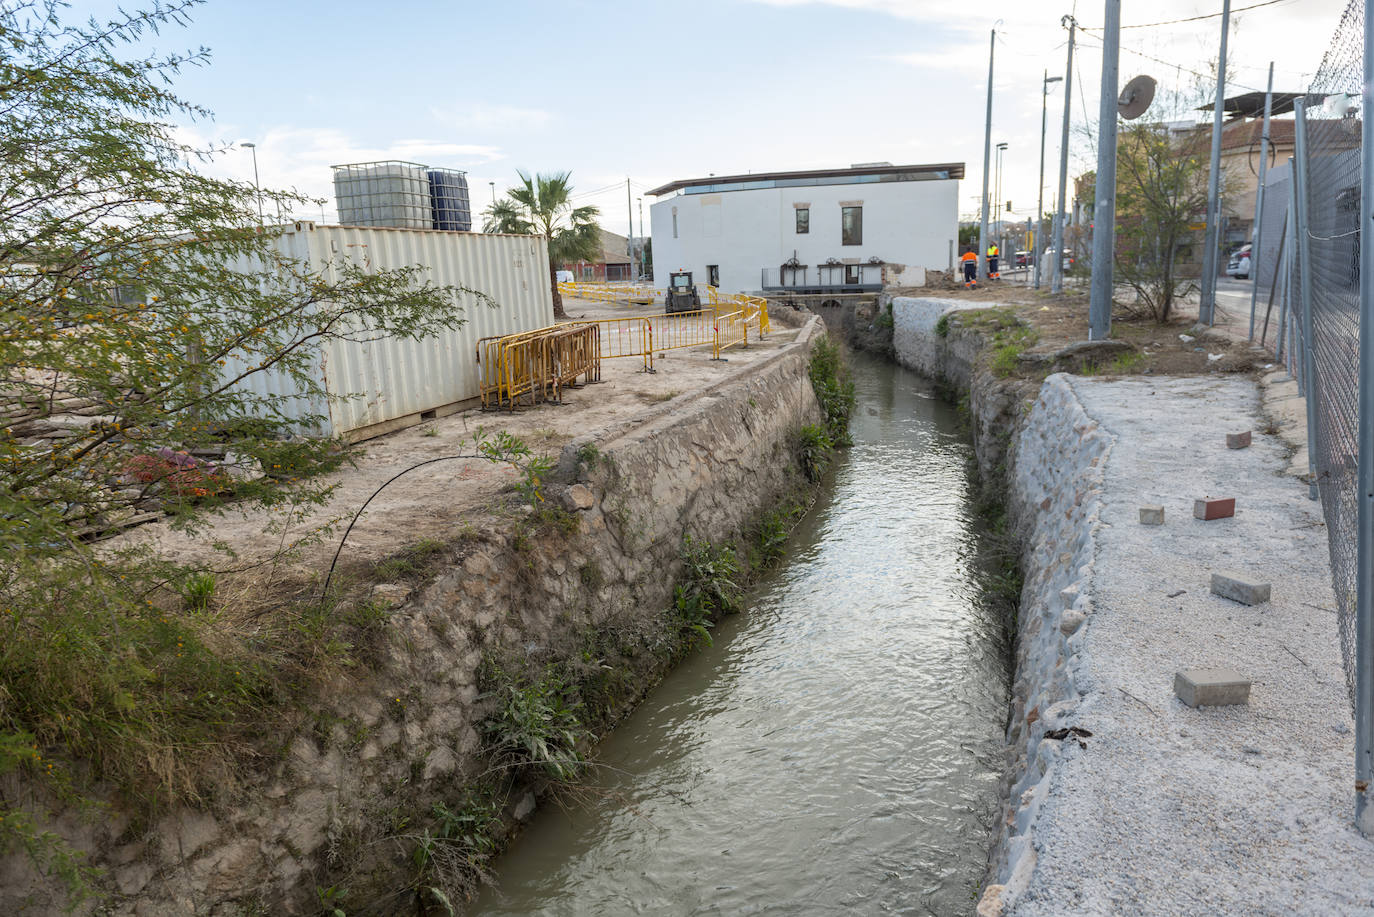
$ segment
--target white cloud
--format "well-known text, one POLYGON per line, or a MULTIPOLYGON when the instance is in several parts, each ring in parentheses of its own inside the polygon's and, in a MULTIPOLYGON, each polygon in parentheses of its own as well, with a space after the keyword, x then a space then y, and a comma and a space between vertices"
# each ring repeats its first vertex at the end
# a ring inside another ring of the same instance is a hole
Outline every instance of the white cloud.
POLYGON ((552 113, 543 110, 504 105, 492 105, 476 104, 457 110, 431 109, 431 114, 441 123, 455 128, 477 132, 495 133, 536 131, 546 127, 553 119, 552 113))

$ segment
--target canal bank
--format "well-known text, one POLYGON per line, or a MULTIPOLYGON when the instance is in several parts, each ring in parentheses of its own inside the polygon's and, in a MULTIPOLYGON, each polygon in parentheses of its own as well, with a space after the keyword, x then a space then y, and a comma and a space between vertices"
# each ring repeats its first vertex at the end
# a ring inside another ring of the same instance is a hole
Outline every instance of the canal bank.
MULTIPOLYGON (((327 606, 319 598, 335 540, 308 546, 299 558, 301 581, 282 568, 248 585, 221 580, 225 601, 242 589, 286 595, 289 605, 261 610, 249 623, 258 630, 278 618, 320 640, 302 644, 310 664, 277 696, 212 797, 147 812, 134 811, 107 791, 95 819, 11 775, 0 792, 29 803, 48 842, 100 870, 85 875, 104 912, 149 917, 191 914, 440 912, 469 893, 484 861, 533 810, 542 791, 568 778, 596 736, 610 728, 693 644, 720 612, 721 579, 743 576, 768 519, 811 492, 803 461, 804 432, 825 422, 811 368, 823 331, 816 322, 797 322, 711 366, 707 381, 687 391, 652 392, 632 409, 603 419, 611 385, 682 384, 692 373, 625 374, 613 384, 565 393, 566 402, 508 420, 533 426, 562 423, 577 429, 551 468, 520 475, 477 456, 426 466, 382 494, 345 547, 327 606)), ((366 461, 337 475, 338 493, 350 511, 379 485, 436 457, 472 451, 474 430, 509 418, 458 414, 368 445, 366 461)), ((0 912, 44 914, 63 910, 62 878, 16 849, 0 858, 0 912)), ((245 552, 264 542, 260 528, 240 528, 245 552)), ((218 594, 211 609, 221 628, 233 623, 218 594)), ((692 360, 693 352, 674 351, 669 367, 692 360)), ((534 431, 530 438, 550 442, 555 431, 534 431)), ((812 461, 827 452, 812 436, 812 461)))
POLYGON ((913 298, 892 303, 896 359, 965 390, 984 466, 1001 475, 1025 576, 1015 647, 1016 670, 1005 746, 1004 807, 978 912, 983 917, 1062 914, 1367 913, 1374 904, 1374 849, 1350 825, 1352 735, 1320 509, 1285 470, 1294 444, 1275 436, 1259 384, 1241 376, 1098 378, 1056 373, 1032 385, 986 371, 992 338, 983 315, 961 316, 949 301, 913 298), (1178 670, 1214 666, 1237 668, 1254 681, 1248 706, 1192 709, 1173 697, 1173 677, 1178 670), (1273 600, 1252 608, 1209 594, 1209 576, 1218 569, 1238 569, 1274 584, 1273 600), (1192 501, 1201 496, 1237 496, 1236 517, 1207 522, 1191 518, 1192 501), (1164 526, 1141 526, 1137 512, 1142 505, 1164 505, 1164 526), (1251 449, 1227 450, 1224 432, 1253 430, 1251 449))
POLYGON ((1001 746, 1009 682, 1006 605, 993 598, 969 464, 971 450, 957 412, 927 382, 887 361, 856 353, 852 359, 858 404, 851 425, 854 445, 842 454, 827 487, 787 543, 787 559, 747 597, 747 613, 727 619, 714 632, 714 643, 684 660, 598 748, 590 789, 565 811, 549 806, 537 816, 511 851, 493 864, 494 881, 473 908, 480 915, 692 913, 966 913, 979 890, 1002 768, 1001 746))

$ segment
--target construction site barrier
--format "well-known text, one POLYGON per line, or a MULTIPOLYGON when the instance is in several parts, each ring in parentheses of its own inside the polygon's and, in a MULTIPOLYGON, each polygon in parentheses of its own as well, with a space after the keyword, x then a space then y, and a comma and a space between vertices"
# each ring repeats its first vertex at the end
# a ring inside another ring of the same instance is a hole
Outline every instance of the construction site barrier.
POLYGON ((591 301, 604 302, 614 302, 623 301, 641 304, 651 304, 656 297, 661 297, 664 292, 650 286, 638 284, 620 284, 573 282, 564 281, 558 284, 560 295, 591 301))
POLYGON ((525 333, 481 340, 477 344, 479 382, 483 407, 487 409, 514 408, 522 404, 533 405, 543 401, 560 401, 563 387, 575 384, 578 377, 582 375, 584 384, 599 381, 601 356, 600 327, 594 323, 548 327, 525 333))
POLYGON ((597 325, 600 330, 600 355, 602 359, 625 357, 643 357, 645 372, 653 372, 654 332, 651 317, 627 317, 613 319, 581 320, 571 323, 576 325, 589 324, 597 325))

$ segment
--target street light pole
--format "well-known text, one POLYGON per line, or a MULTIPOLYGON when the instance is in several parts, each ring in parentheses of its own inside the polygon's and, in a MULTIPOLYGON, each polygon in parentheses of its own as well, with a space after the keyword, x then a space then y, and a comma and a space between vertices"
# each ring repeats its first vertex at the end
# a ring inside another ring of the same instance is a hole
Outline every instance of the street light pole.
POLYGON ((1066 73, 1064 78, 1065 96, 1060 153, 1060 162, 1056 216, 1053 232, 1053 248, 1055 255, 1051 270, 1051 292, 1057 294, 1063 290, 1063 259, 1065 227, 1065 204, 1067 197, 1067 179, 1071 92, 1076 21, 1072 16, 1064 16, 1060 24, 1067 24, 1069 32, 1066 73))
POLYGON ((977 280, 987 280, 986 250, 988 241, 989 197, 989 177, 991 153, 991 142, 990 138, 993 94, 993 73, 996 33, 995 27, 991 32, 990 45, 985 130, 980 227, 977 256, 977 280))
MULTIPOLYGON (((1002 168, 1003 156, 1009 145, 1005 142, 1001 142, 996 145, 996 209, 997 217, 993 231, 994 243, 997 247, 999 252, 999 259, 1003 259, 1004 255, 1002 251, 1003 245, 1004 202, 1002 198, 1002 168)), ((999 277, 1001 268, 1005 266, 1004 261, 999 261, 999 277)))
POLYGON ((260 225, 264 225, 262 194, 259 179, 258 167, 256 157, 256 144, 251 142, 245 142, 240 145, 251 150, 254 170, 254 181, 259 211, 260 225))
POLYGON ((642 283, 646 273, 646 262, 645 239, 643 223, 643 218, 642 197, 637 197, 639 215, 640 243, 640 278, 642 283))
POLYGON ((496 202, 495 187, 494 189, 495 181, 489 181, 489 185, 491 190, 492 204, 494 209, 496 202))
POLYGON ((1040 254, 1043 249, 1043 201, 1044 179, 1045 146, 1047 123, 1047 100, 1049 83, 1062 81, 1063 77, 1048 78, 1048 70, 1044 70, 1042 86, 1042 132, 1041 137, 1037 211, 1035 215, 1033 242, 1031 253, 1034 263, 1034 289, 1041 289, 1041 261, 1040 254))
MULTIPOLYGON (((1199 309, 1199 323, 1207 325, 1214 324, 1218 260, 1220 209, 1219 192, 1220 166, 1226 75, 1226 60, 1230 7, 1230 0, 1223 0, 1221 35, 1218 63, 1218 78, 1215 101, 1210 163, 1206 228, 1202 284, 1199 309)), ((1254 255, 1252 251, 1252 267, 1254 263, 1254 255)))

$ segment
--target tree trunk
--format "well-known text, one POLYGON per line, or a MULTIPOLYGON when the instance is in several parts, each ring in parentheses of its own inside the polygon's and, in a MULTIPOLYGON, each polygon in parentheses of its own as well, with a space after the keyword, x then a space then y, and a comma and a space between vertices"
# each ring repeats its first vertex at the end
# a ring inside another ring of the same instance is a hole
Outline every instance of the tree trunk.
POLYGON ((551 259, 550 264, 550 278, 552 298, 554 315, 555 319, 566 319, 568 316, 564 310, 560 292, 558 286, 556 268, 551 259))

